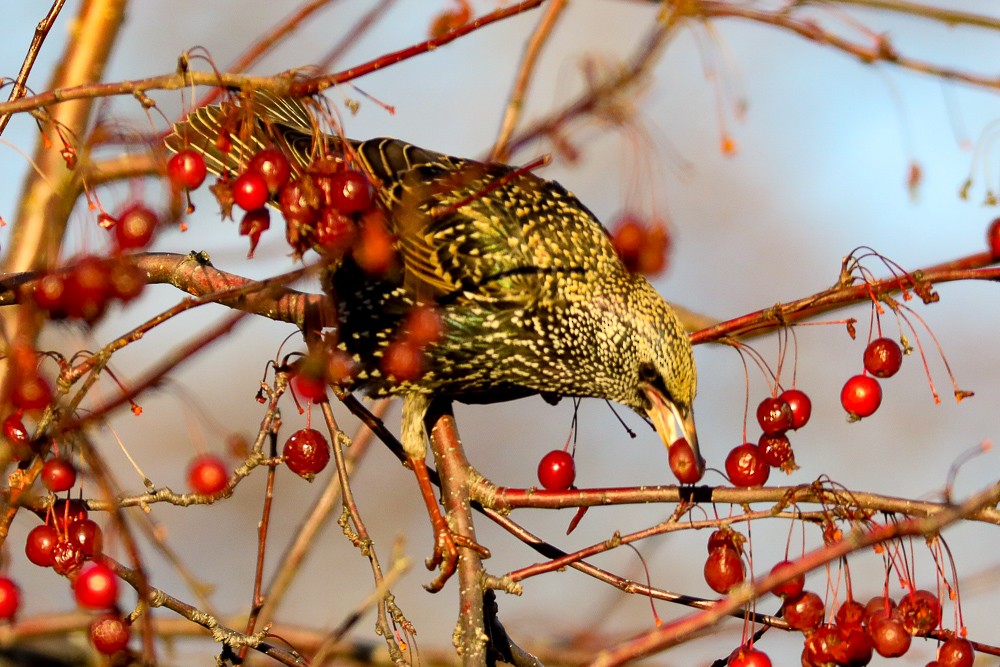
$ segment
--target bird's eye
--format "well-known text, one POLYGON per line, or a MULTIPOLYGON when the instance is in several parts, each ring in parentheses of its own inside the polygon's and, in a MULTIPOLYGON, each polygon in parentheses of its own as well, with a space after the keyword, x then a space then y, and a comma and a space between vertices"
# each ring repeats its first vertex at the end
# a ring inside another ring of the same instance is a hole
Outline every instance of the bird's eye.
POLYGON ((659 374, 654 366, 650 363, 642 363, 639 367, 639 379, 642 381, 651 383, 655 381, 659 378, 659 374))

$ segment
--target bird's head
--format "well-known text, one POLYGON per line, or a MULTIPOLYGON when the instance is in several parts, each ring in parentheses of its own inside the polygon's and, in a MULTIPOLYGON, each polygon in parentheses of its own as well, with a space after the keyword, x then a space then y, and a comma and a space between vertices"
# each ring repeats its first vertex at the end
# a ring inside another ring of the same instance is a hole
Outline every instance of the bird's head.
POLYGON ((635 374, 635 390, 633 408, 648 417, 670 451, 693 465, 681 481, 692 483, 700 479, 704 470, 704 461, 700 454, 694 419, 693 406, 697 385, 697 378, 692 346, 687 333, 673 309, 652 287, 644 278, 636 276, 631 300, 630 315, 635 328, 636 362, 631 372, 635 374), (673 451, 684 446, 682 438, 687 442, 691 452, 673 451))

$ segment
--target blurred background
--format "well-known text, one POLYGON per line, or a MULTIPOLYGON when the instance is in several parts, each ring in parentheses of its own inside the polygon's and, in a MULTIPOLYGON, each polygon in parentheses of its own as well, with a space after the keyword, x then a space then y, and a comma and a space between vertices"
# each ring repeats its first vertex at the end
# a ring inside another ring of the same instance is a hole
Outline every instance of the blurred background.
MULTIPOLYGON (((668 270, 654 283, 671 301, 721 320, 817 292, 836 282, 843 256, 866 244, 910 270, 983 250, 985 229, 997 212, 982 203, 998 172, 994 122, 1000 109, 996 94, 882 65, 873 66, 777 29, 733 19, 679 30, 631 106, 625 126, 594 118, 572 124, 564 135, 580 155, 575 162, 546 142, 531 144, 511 159, 518 164, 552 152, 554 160, 540 175, 561 182, 608 224, 625 211, 668 219, 673 243, 668 270), (913 163, 924 176, 916 188, 907 187, 913 163), (969 200, 957 194, 972 169, 969 200), (730 156, 720 148, 725 135, 736 143, 730 156)), ((791 437, 800 469, 788 477, 773 471, 770 484, 809 483, 823 474, 850 489, 938 500, 956 456, 999 435, 1000 361, 994 338, 1000 321, 994 284, 941 284, 939 304, 913 306, 938 338, 960 386, 977 396, 956 405, 946 370, 928 332, 918 329, 942 403, 935 406, 919 356, 908 356, 899 375, 885 382, 882 409, 860 423, 848 423, 837 397, 846 378, 859 372, 871 308, 865 305, 829 317, 858 317, 858 340, 851 340, 842 325, 798 327, 797 385, 813 397, 813 422, 791 437)), ((435 150, 470 157, 485 156, 492 145, 525 43, 541 13, 536 10, 358 80, 362 91, 395 108, 392 114, 348 85, 327 92, 350 137, 395 136, 435 150), (346 100, 361 102, 356 114, 347 110, 346 100)), ((111 423, 132 456, 157 485, 184 490, 186 465, 200 447, 224 455, 227 433, 255 434, 264 409, 253 399, 266 365, 294 328, 258 320, 241 324, 232 335, 177 370, 169 384, 141 399, 142 417, 123 411, 111 423)), ((293 3, 177 0, 134 4, 105 78, 108 82, 173 72, 180 53, 201 45, 222 69, 293 8, 293 3)), ((395 588, 397 602, 416 628, 419 648, 448 648, 455 619, 456 582, 434 596, 420 588, 433 577, 420 565, 431 549, 431 532, 412 476, 378 445, 364 459, 352 488, 384 562, 398 539, 416 565, 395 588)), ((656 3, 594 0, 571 4, 545 49, 525 109, 522 127, 586 90, 588 72, 603 76, 632 55, 657 19, 656 3)), ((517 642, 555 645, 574 640, 594 650, 652 626, 648 599, 625 595, 571 570, 528 580, 522 597, 500 596, 500 616, 517 642)), ((227 503, 195 508, 153 507, 181 560, 214 589, 212 600, 223 616, 245 613, 250 601, 265 474, 259 469, 227 503)), ((458 421, 470 461, 501 486, 531 487, 540 456, 566 443, 574 411, 569 400, 554 407, 534 398, 495 406, 456 406, 458 421)), ((1000 56, 996 33, 832 4, 818 3, 812 15, 825 27, 861 39, 860 24, 874 35, 886 33, 901 54, 977 73, 989 72, 1000 56)), ((635 415, 622 414, 639 436, 631 440, 604 402, 581 403, 576 458, 580 488, 673 483, 663 444, 635 415)), ((284 623, 334 628, 371 590, 369 566, 330 522, 277 616, 284 623)), ((156 239, 154 251, 205 250, 219 269, 259 279, 294 267, 278 225, 264 235, 254 260, 245 260, 246 244, 202 187, 186 233, 171 229, 156 239)), ((743 438, 746 386, 742 362, 731 348, 703 346, 696 350, 700 386, 697 407, 702 453, 716 469, 743 438)), ((970 637, 994 642, 1000 631, 995 599, 1000 539, 996 526, 970 524, 946 531, 961 579, 961 598, 970 637)), ((572 550, 664 520, 674 506, 592 509, 571 537, 564 534, 574 511, 518 511, 513 518, 562 549, 572 550)), ((261 75, 319 62, 375 2, 333 2, 252 69, 261 75)), ((454 5, 443 0, 398 0, 335 62, 334 71, 426 39, 433 17, 454 5)), ((640 543, 654 586, 711 598, 702 576, 707 534, 688 531, 640 543)), ((96 348, 179 300, 174 287, 152 285, 138 302, 87 331, 71 326, 49 327, 41 346, 68 352, 96 348)), ((126 380, 140 376, 162 355, 226 315, 222 307, 205 307, 178 317, 115 356, 113 369, 126 380)), ((27 615, 73 609, 72 593, 58 575, 25 562, 19 546, 35 519, 17 519, 8 546, 10 571, 23 585, 27 615)), ((327 479, 310 484, 279 468, 267 572, 273 572, 282 550, 327 479)), ((0 214, 11 223, 20 185, 38 134, 33 119, 19 115, 4 133, 0 214)), ((191 101, 191 91, 153 94, 159 108, 148 116, 127 96, 101 105, 101 116, 136 134, 164 130, 191 101)), ((15 76, 46 4, 16 0, 4 5, 5 39, 0 42, 0 75, 15 76)), ((778 521, 752 525, 754 571, 763 573, 790 549, 819 544, 818 531, 778 521)), ((743 625, 734 619, 713 634, 653 658, 657 665, 707 665, 735 648, 743 625)), ((494 552, 486 567, 497 576, 539 560, 534 553, 480 519, 478 539, 494 552)), ((998 480, 998 454, 990 451, 959 470, 953 492, 958 499, 998 480)), ((865 552, 850 559, 855 595, 861 601, 879 593, 884 574, 881 557, 865 552)), ((80 2, 69 1, 28 84, 42 91, 80 2)), ((64 255, 108 244, 92 213, 80 206, 71 225, 64 255)), ((164 187, 153 181, 114 185, 98 192, 109 211, 133 197, 164 206, 164 187)), ((126 490, 137 493, 143 486, 106 429, 93 434, 126 490)), ((219 648, 204 640, 161 647, 165 664, 207 664, 219 648)), ((155 549, 144 551, 154 584, 188 601, 194 596, 155 549)), ((802 635, 769 632, 759 646, 778 664, 797 664, 802 635)), ((593 562, 635 580, 646 580, 634 551, 618 549, 593 562)), ((934 590, 934 565, 920 541, 913 544, 917 585, 934 590)), ((900 665, 922 665, 933 659, 934 643, 917 640, 900 665)), ((941 0, 940 6, 997 15, 990 0, 941 0)), ((773 366, 780 350, 775 335, 751 341, 773 366)), ((770 392, 763 376, 750 369, 750 406, 770 392)), ((306 422, 289 400, 283 407, 286 435, 306 422)), ((370 612, 351 635, 378 643, 370 612)), ((814 572, 806 586, 824 595, 828 573, 814 572)), ((657 602, 664 620, 688 611, 657 602)), ((773 614, 779 602, 766 598, 758 608, 773 614)), ((477 16, 499 4, 474 2, 477 16)), ((721 474, 709 471, 705 483, 724 484, 721 474)), ((885 317, 882 326, 895 337, 894 317, 885 317)), ((302 349, 294 335, 283 350, 302 349)), ((0 232, 4 252, 10 226, 0 232)))

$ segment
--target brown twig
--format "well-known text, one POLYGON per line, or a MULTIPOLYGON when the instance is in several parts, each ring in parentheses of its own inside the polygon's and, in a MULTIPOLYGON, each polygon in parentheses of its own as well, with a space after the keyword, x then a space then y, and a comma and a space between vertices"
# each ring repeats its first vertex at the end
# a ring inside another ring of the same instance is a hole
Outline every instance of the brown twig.
MULTIPOLYGON (((19 72, 14 82, 8 101, 12 101, 21 98, 25 93, 27 80, 43 44, 65 3, 65 0, 55 0, 46 15, 36 26, 33 38, 19 72)), ((3 113, 0 117, 0 136, 3 133, 12 115, 3 113)))
POLYGON ((542 49, 563 12, 567 4, 566 0, 551 0, 524 50, 516 79, 506 106, 499 133, 490 157, 490 161, 505 162, 509 159, 508 144, 522 112, 524 101, 542 49))
POLYGON ((934 20, 944 24, 949 27, 965 25, 995 30, 1000 30, 1000 18, 994 17, 941 7, 915 3, 904 0, 809 0, 807 4, 821 5, 828 4, 850 5, 863 8, 881 11, 892 12, 934 20))

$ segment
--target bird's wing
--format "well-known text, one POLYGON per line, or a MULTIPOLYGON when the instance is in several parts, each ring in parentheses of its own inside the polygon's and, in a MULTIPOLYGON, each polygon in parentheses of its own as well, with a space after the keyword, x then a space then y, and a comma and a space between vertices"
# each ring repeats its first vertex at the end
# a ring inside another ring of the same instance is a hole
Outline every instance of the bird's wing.
POLYGON ((469 299, 526 308, 544 302, 557 282, 569 276, 577 280, 603 262, 619 262, 599 222, 575 199, 557 184, 508 166, 464 161, 455 168, 427 164, 400 174, 392 191, 392 222, 411 286, 419 294, 428 292, 438 301, 469 299))

